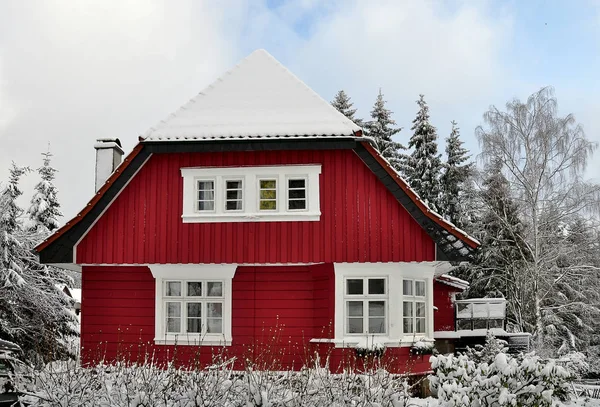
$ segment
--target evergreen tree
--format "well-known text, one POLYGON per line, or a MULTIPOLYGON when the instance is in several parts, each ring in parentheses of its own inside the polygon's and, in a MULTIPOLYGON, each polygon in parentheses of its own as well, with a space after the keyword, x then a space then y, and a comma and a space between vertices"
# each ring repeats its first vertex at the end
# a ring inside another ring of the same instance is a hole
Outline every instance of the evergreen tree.
POLYGON ((1 282, 4 286, 21 285, 23 282, 22 275, 22 269, 19 263, 17 254, 22 245, 19 241, 16 234, 19 227, 18 219, 22 212, 17 203, 17 199, 23 194, 19 187, 19 180, 28 170, 28 168, 18 167, 13 161, 10 171, 9 183, 5 190, 1 193, 0 200, 0 269, 1 282))
POLYGON ((432 209, 437 211, 440 207, 439 202, 441 193, 440 176, 442 167, 441 156, 438 152, 437 137, 436 128, 430 123, 429 108, 424 99, 424 95, 420 95, 420 99, 417 102, 419 110, 411 128, 414 132, 410 139, 408 147, 412 150, 411 154, 402 157, 402 171, 407 181, 410 185, 417 193, 432 209))
POLYGON ((366 135, 370 137, 374 140, 376 149, 382 154, 395 169, 399 169, 400 165, 400 151, 406 149, 400 143, 393 141, 393 136, 401 131, 401 128, 393 128, 397 124, 391 117, 393 112, 386 108, 386 102, 380 89, 371 113, 372 120, 365 125, 366 135))
POLYGON ((332 106, 336 108, 339 112, 343 114, 361 128, 364 127, 364 123, 362 119, 355 117, 356 109, 353 108, 353 102, 351 102, 351 98, 346 94, 344 90, 339 90, 334 99, 331 103, 332 106))
POLYGON ((463 143, 460 139, 460 133, 456 122, 452 120, 452 132, 446 140, 446 149, 447 161, 443 164, 444 172, 441 178, 442 197, 440 210, 448 220, 458 227, 464 229, 468 222, 466 218, 470 203, 466 199, 465 189, 469 188, 468 183, 472 174, 473 168, 473 163, 467 163, 470 157, 468 150, 463 147, 463 143))
POLYGON ((70 339, 78 335, 75 318, 67 309, 71 300, 55 285, 61 283, 70 283, 68 276, 60 269, 40 264, 37 256, 33 251, 35 245, 47 237, 47 230, 27 229, 23 227, 20 218, 23 212, 17 203, 17 198, 22 195, 19 185, 20 178, 29 169, 17 167, 13 162, 8 185, 0 194, 0 339, 8 340, 17 343, 25 352, 26 358, 33 362, 49 361, 67 356, 74 356, 70 339))
POLYGON ((57 199, 57 190, 53 183, 56 171, 50 164, 50 159, 52 155, 49 151, 41 154, 44 156, 43 162, 43 166, 37 170, 42 180, 35 186, 35 191, 28 213, 31 220, 36 228, 42 227, 51 232, 56 229, 59 225, 57 218, 63 215, 59 211, 60 205, 57 199))

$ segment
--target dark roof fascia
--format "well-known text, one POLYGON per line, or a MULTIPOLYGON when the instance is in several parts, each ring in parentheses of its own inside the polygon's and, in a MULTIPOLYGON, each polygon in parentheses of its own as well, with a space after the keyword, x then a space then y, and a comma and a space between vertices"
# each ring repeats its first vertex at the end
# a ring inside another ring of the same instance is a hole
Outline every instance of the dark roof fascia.
POLYGON ((214 140, 192 141, 147 141, 142 142, 145 148, 152 153, 184 153, 207 152, 261 151, 284 150, 320 150, 351 149, 355 148, 358 143, 356 137, 343 137, 339 136, 328 138, 312 138, 266 139, 214 140))

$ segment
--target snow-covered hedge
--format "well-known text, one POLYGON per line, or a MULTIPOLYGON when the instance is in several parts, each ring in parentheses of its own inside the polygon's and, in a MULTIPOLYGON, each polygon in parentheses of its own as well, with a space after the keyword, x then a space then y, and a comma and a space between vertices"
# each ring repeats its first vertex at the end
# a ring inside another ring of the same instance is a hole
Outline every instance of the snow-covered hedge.
POLYGON ((483 362, 476 363, 466 355, 446 355, 432 356, 431 361, 434 374, 430 376, 430 385, 432 390, 438 397, 440 406, 552 406, 557 400, 567 400, 570 395, 570 373, 564 368, 558 365, 553 361, 544 361, 537 356, 529 355, 515 357, 502 353, 497 353, 491 363, 483 362))
POLYGON ((177 407, 210 406, 365 406, 397 407, 413 405, 409 395, 410 387, 402 377, 380 370, 358 373, 331 374, 328 368, 311 368, 296 372, 254 371, 250 369, 241 372, 232 370, 233 361, 228 361, 217 366, 200 370, 183 370, 170 365, 166 369, 149 363, 142 365, 102 365, 88 369, 81 368, 73 362, 53 364, 40 371, 34 372, 35 385, 27 399, 34 406, 59 406, 63 407, 80 406, 128 406, 172 406, 177 407))

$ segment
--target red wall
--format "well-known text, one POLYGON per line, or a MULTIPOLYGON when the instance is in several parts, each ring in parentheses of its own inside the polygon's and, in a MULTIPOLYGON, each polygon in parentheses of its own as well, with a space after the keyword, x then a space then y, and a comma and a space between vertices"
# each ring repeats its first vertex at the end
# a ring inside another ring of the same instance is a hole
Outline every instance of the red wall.
MULTIPOLYGON (((182 365, 198 364, 202 366, 213 363, 214 357, 237 358, 236 369, 243 369, 246 361, 250 361, 258 367, 279 370, 297 369, 314 363, 315 351, 319 354, 321 363, 329 359, 331 370, 338 371, 348 366, 362 367, 364 360, 356 360, 353 348, 337 349, 328 344, 311 344, 309 339, 332 337, 334 312, 333 289, 334 276, 332 263, 307 266, 238 267, 233 280, 232 293, 232 346, 224 348, 201 346, 153 346, 155 280, 146 266, 84 266, 82 270, 82 299, 81 334, 82 360, 84 364, 121 359, 140 361, 149 356, 159 363, 173 360, 182 365)), ((388 348, 383 362, 389 371, 423 372, 429 369, 428 356, 410 358, 408 348, 388 348)))
POLYGON ((314 151, 284 151, 162 154, 153 155, 77 246, 77 264, 207 263, 296 263, 434 261, 434 243, 352 150, 314 151), (264 222, 193 224, 183 224, 181 218, 183 184, 179 168, 195 166, 219 166, 313 164, 323 164, 320 179, 322 216, 320 222, 264 222))
POLYGON ((455 313, 454 304, 452 300, 453 294, 461 292, 461 290, 439 282, 434 281, 434 304, 438 309, 434 311, 434 331, 455 331, 455 313))

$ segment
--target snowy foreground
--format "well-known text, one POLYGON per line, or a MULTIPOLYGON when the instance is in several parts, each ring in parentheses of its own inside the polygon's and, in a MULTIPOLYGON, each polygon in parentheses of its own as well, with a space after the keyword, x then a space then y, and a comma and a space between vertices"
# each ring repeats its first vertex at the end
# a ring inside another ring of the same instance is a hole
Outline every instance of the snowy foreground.
POLYGON ((244 371, 233 371, 234 360, 229 360, 204 369, 184 370, 169 366, 162 368, 149 363, 137 365, 100 365, 94 368, 82 369, 74 362, 53 363, 42 370, 19 375, 14 378, 16 386, 28 393, 24 400, 34 406, 125 406, 189 407, 196 406, 331 406, 380 407, 425 406, 435 407, 458 406, 600 406, 600 400, 577 397, 572 379, 575 369, 568 364, 540 359, 532 355, 513 357, 504 353, 473 352, 467 355, 431 356, 433 373, 426 379, 435 397, 419 398, 413 396, 428 387, 426 381, 390 374, 380 367, 357 373, 331 374, 327 368, 309 368, 296 372, 279 372, 254 370, 248 365, 244 371))

